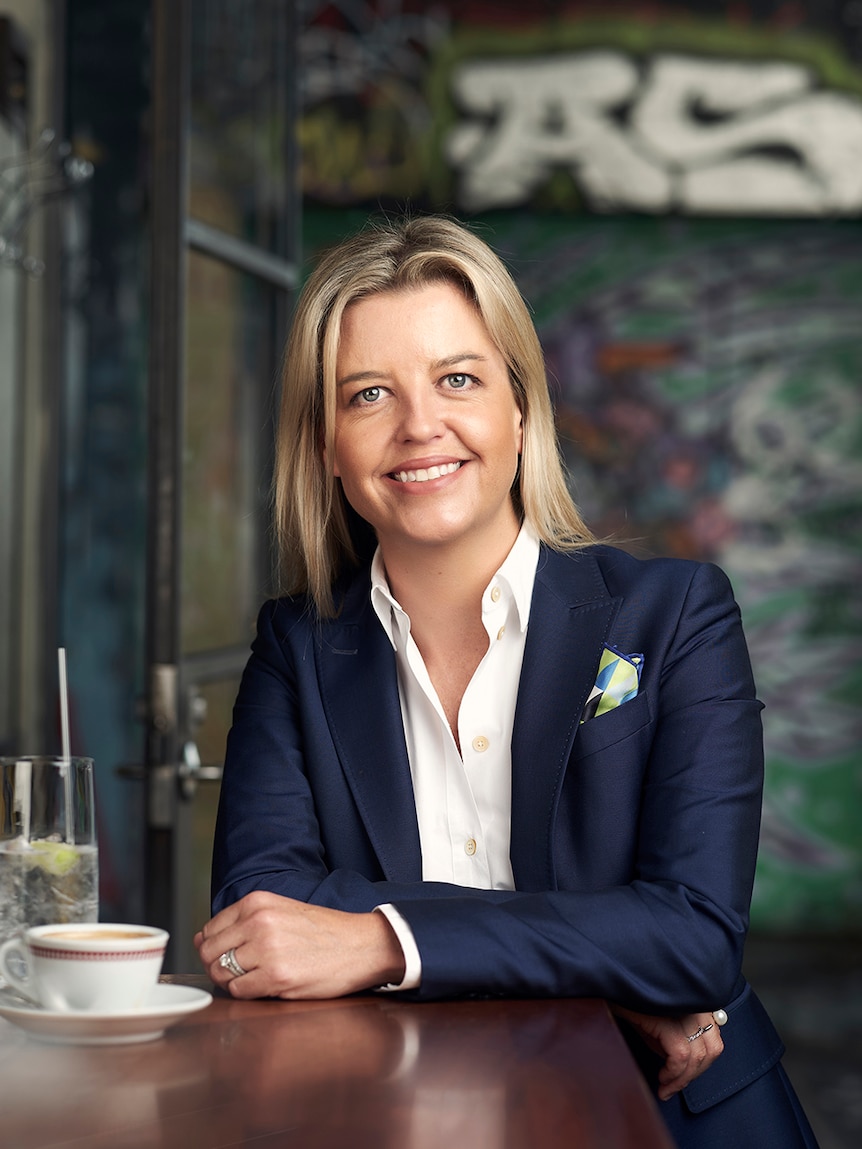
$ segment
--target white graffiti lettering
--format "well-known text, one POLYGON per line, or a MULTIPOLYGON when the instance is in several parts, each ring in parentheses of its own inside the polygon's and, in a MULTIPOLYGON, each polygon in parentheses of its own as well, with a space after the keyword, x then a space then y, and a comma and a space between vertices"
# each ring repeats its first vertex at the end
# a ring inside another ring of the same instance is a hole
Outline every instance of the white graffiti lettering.
POLYGON ((862 212, 862 100, 844 93, 816 89, 809 69, 791 63, 753 63, 669 55, 654 57, 642 68, 622 52, 594 51, 511 60, 478 60, 461 65, 452 76, 453 95, 468 119, 451 130, 446 143, 447 157, 458 173, 460 205, 471 210, 514 206, 528 200, 557 169, 568 170, 593 210, 678 211, 698 214, 844 215, 862 212))

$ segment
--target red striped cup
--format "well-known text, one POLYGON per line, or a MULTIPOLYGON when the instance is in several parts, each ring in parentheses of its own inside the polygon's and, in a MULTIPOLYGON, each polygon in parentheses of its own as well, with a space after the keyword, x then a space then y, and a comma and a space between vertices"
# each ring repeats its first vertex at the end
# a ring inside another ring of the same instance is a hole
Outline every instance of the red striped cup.
POLYGON ((0 974, 17 992, 33 1003, 49 1010, 113 1013, 132 1011, 145 1005, 159 976, 169 935, 162 929, 140 925, 111 923, 52 924, 29 928, 0 947, 0 974))

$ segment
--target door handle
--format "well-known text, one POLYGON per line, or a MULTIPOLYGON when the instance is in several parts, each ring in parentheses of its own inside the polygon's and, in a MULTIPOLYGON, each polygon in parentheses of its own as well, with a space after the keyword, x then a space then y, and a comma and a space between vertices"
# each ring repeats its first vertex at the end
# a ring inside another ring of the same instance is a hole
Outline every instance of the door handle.
POLYGON ((180 762, 177 771, 177 775, 180 795, 184 800, 189 801, 193 800, 197 790, 198 783, 202 781, 221 781, 223 770, 221 766, 202 766, 198 747, 192 739, 183 744, 180 762))
POLYGON ((171 829, 174 822, 173 806, 175 793, 182 800, 188 802, 194 800, 199 782, 221 782, 223 768, 219 765, 201 765, 199 753, 195 742, 184 744, 182 760, 175 764, 164 764, 149 768, 137 763, 125 764, 117 767, 116 773, 123 778, 134 781, 146 781, 149 788, 149 826, 155 829, 171 829))

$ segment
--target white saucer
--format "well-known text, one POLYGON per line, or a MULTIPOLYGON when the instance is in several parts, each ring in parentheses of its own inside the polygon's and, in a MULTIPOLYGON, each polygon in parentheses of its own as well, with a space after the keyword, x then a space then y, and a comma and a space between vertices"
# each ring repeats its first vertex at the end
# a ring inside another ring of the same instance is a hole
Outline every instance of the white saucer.
POLYGON ((25 1002, 10 991, 0 989, 0 1016, 42 1041, 61 1044, 103 1045, 110 1044, 125 1044, 155 1040, 162 1036, 166 1029, 179 1021, 186 1015, 206 1007, 212 1000, 212 995, 203 990, 172 984, 159 984, 154 987, 146 1005, 138 1009, 121 1013, 102 1013, 79 1011, 50 1011, 25 1002))

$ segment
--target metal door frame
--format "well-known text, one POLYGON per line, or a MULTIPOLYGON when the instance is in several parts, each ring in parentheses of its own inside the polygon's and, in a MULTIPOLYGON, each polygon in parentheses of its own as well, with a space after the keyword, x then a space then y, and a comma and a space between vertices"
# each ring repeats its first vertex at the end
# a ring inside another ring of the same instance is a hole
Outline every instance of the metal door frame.
MULTIPOLYGON (((287 162, 292 201, 286 205, 286 222, 278 237, 278 255, 265 251, 188 217, 188 163, 190 120, 190 64, 192 0, 152 0, 153 88, 151 190, 151 240, 147 582, 146 605, 146 737, 145 760, 146 796, 145 879, 144 903, 147 921, 172 932, 165 969, 195 969, 192 939, 189 935, 191 810, 195 791, 195 763, 182 753, 192 740, 189 698, 194 685, 223 675, 225 668, 239 671, 246 658, 235 651, 212 651, 183 659, 180 643, 180 582, 182 555, 182 504, 183 404, 185 381, 186 289, 187 254, 191 248, 278 289, 278 325, 283 335, 298 274, 299 197, 296 193, 296 151, 293 131, 288 133, 287 162)), ((282 93, 290 122, 295 120, 297 82, 288 52, 295 52, 295 6, 287 5, 294 25, 285 45, 286 90, 282 93)))

